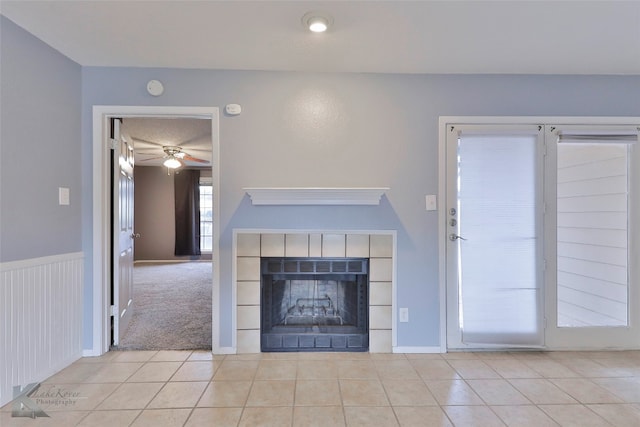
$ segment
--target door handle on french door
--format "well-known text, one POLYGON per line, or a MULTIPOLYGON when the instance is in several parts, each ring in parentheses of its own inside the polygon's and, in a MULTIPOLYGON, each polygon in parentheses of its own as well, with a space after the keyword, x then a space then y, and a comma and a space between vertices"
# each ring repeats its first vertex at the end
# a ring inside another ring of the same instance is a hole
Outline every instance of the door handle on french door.
POLYGON ((449 240, 454 241, 459 240, 457 239, 463 240, 467 240, 467 239, 460 236, 456 234, 453 233, 449 235, 449 240))

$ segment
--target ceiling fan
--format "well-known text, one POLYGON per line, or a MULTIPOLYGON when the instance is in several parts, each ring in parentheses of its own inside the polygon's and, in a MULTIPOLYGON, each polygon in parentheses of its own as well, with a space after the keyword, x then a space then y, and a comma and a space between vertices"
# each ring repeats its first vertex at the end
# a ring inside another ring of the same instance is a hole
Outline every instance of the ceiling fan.
POLYGON ((170 169, 176 169, 186 165, 186 162, 190 162, 208 164, 210 161, 195 157, 186 152, 183 151, 182 147, 178 146, 162 146, 162 150, 164 151, 165 155, 141 160, 141 162, 150 161, 158 159, 165 159, 163 163, 164 166, 170 169))

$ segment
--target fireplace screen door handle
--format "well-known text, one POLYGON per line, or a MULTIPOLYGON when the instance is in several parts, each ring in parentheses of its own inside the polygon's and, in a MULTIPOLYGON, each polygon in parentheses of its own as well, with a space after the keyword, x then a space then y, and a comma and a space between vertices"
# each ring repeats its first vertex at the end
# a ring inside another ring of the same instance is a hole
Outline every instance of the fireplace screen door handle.
POLYGON ((461 240, 467 240, 467 239, 460 236, 456 234, 453 233, 449 235, 449 239, 452 241, 461 240))

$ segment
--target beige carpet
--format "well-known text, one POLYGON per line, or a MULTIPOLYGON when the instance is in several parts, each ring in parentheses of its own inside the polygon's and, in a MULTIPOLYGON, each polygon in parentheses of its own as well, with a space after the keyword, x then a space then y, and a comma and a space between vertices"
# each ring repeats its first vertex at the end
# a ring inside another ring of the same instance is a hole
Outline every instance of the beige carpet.
POLYGON ((149 264, 137 264, 134 269, 134 281, 133 300, 134 314, 127 330, 117 349, 122 350, 176 350, 211 349, 212 321, 212 264, 208 262, 186 262, 184 263, 149 264))

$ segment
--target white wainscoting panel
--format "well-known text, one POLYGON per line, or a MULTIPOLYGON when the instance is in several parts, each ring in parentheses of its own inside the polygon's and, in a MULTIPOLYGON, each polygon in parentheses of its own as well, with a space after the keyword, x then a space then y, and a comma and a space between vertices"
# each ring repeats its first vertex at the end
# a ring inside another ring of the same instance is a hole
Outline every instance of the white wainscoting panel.
POLYGON ((82 353, 83 253, 68 254, 4 263, 0 264, 0 407, 13 400, 13 386, 24 386, 30 383, 42 381, 81 357, 82 353))

